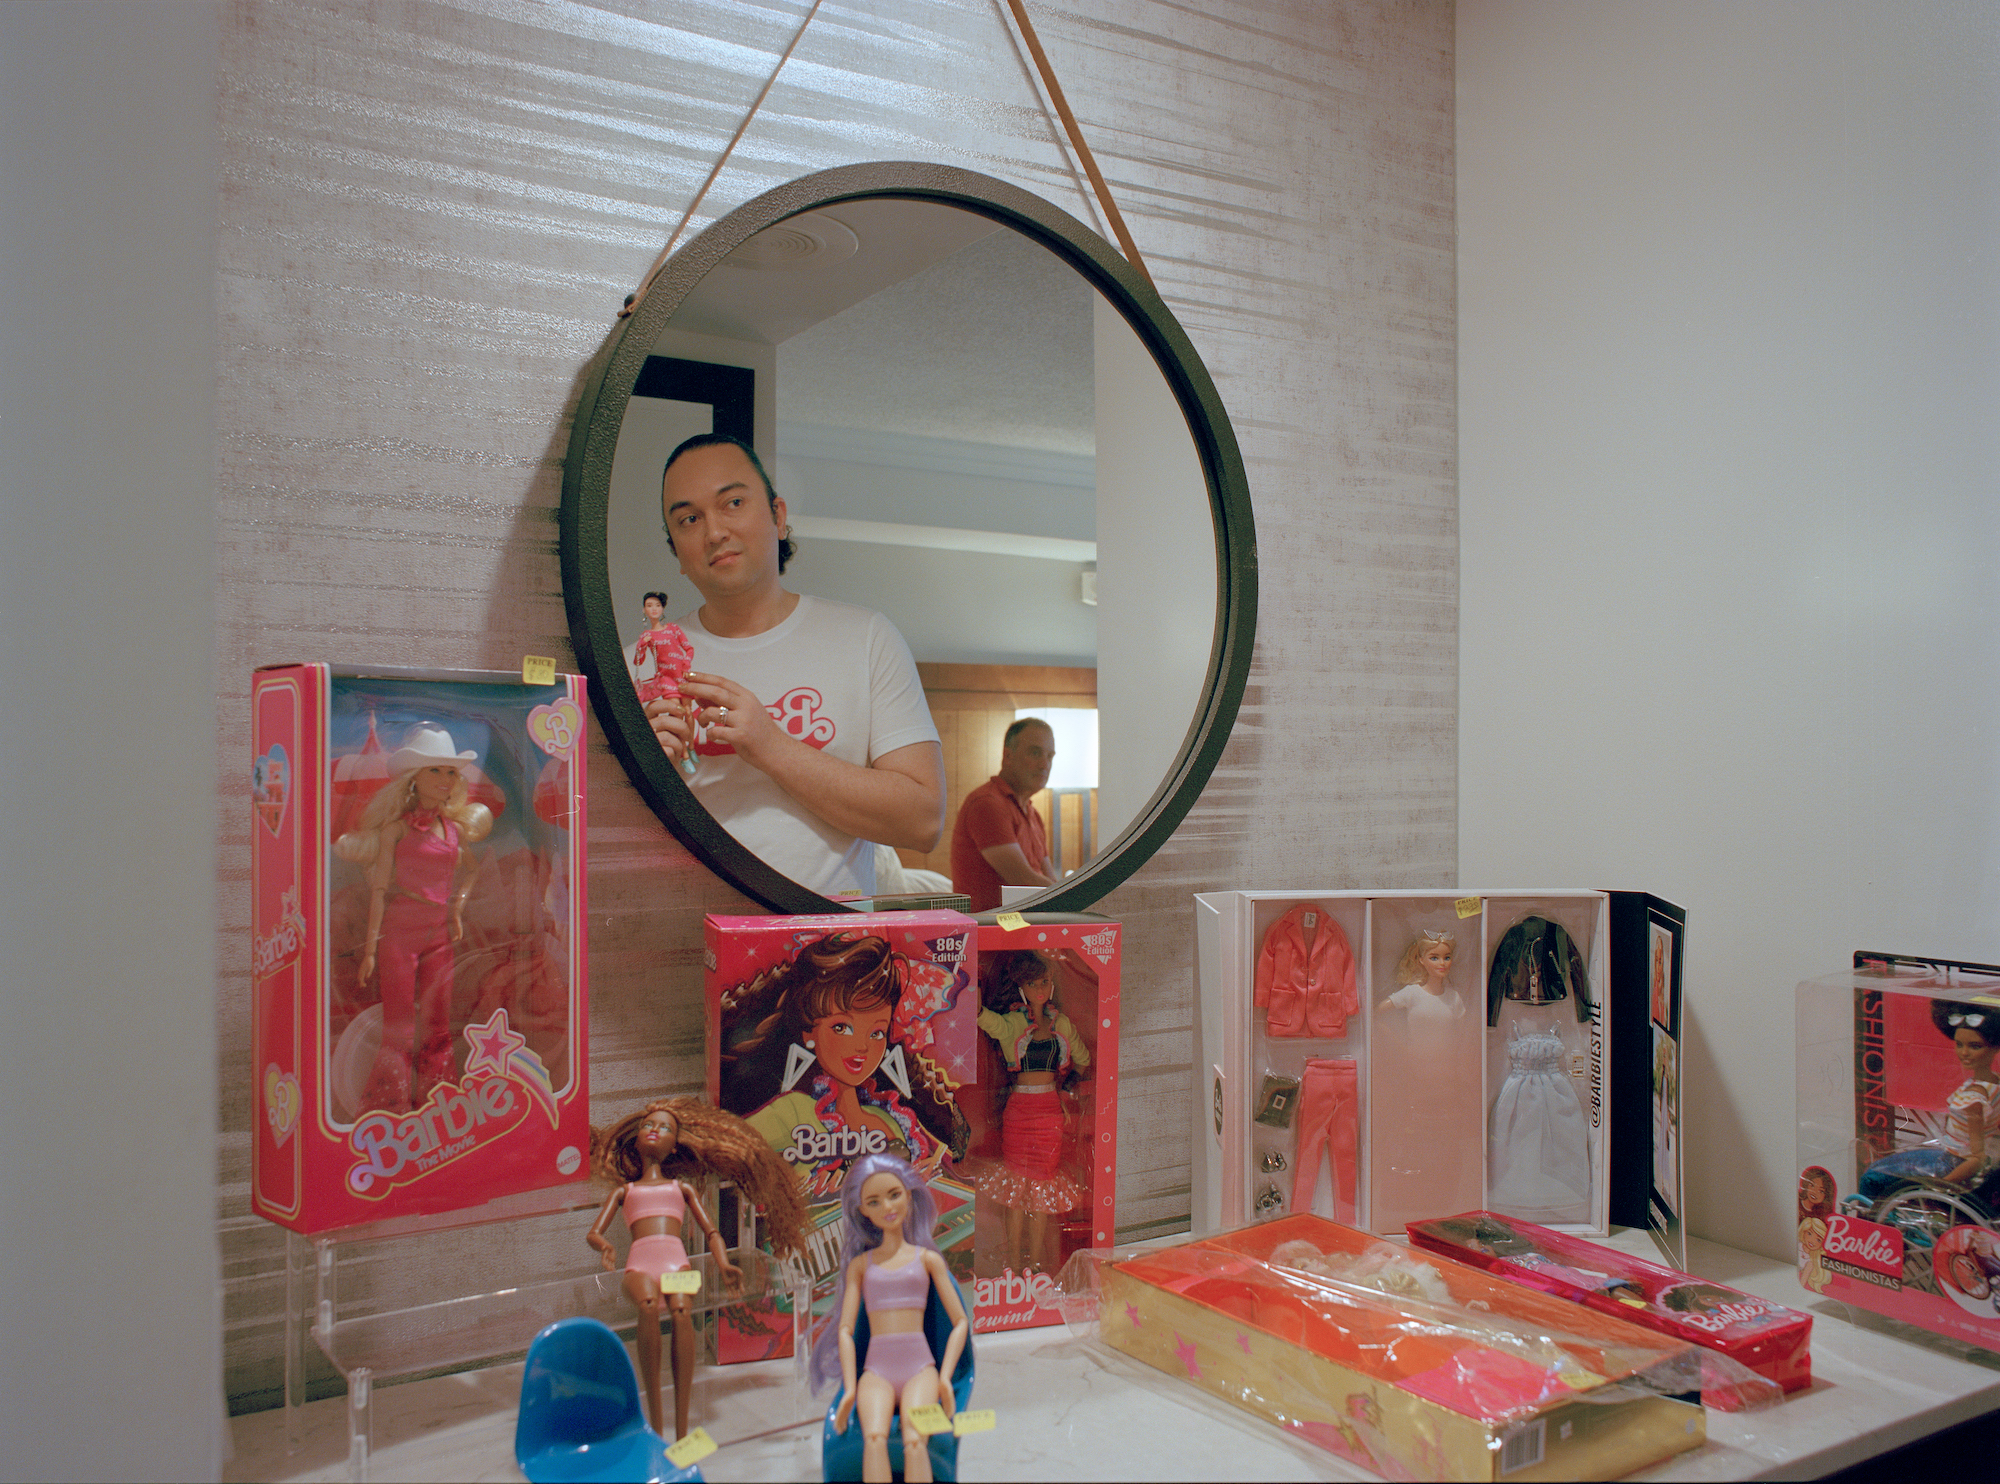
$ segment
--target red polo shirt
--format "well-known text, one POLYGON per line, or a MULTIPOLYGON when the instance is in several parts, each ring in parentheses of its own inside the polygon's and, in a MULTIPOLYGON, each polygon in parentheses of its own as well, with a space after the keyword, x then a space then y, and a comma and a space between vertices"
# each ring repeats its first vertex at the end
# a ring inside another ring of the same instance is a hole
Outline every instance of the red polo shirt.
POLYGON ((1038 815, 996 775, 965 796, 952 832, 951 871, 954 890, 971 896, 971 912, 991 911, 1000 905, 1001 878, 981 851, 1012 842, 1019 845, 1027 862, 1040 871, 1048 857, 1047 833, 1038 815))

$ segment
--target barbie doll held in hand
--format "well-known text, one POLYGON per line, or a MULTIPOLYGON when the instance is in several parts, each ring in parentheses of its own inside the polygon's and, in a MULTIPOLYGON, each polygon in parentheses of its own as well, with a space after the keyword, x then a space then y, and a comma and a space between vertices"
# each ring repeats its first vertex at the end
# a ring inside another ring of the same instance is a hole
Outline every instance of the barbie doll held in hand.
POLYGON ((368 890, 367 922, 357 980, 364 988, 380 969, 381 1043, 363 1094, 362 1108, 404 1112, 454 1073, 449 1017, 457 944, 464 936, 463 916, 473 861, 466 847, 484 840, 494 826, 491 810, 469 800, 463 768, 476 754, 454 751, 451 734, 433 722, 415 724, 389 763, 389 780, 370 800, 356 829, 335 842, 335 852, 363 869, 368 890))
POLYGON ((846 1234, 841 1255, 839 1305, 834 1323, 824 1329, 811 1354, 810 1377, 816 1390, 832 1379, 837 1366, 843 1390, 832 1427, 843 1434, 857 1414, 863 1430, 863 1480, 886 1481, 892 1477, 888 1438, 892 1418, 900 1411, 905 1479, 924 1482, 933 1478, 927 1441, 910 1420, 913 1409, 936 1403, 950 1419, 958 1401, 948 1381, 970 1348, 970 1323, 957 1286, 934 1240, 935 1204, 918 1170, 892 1155, 869 1155, 851 1165, 841 1195, 846 1234), (939 1349, 931 1331, 941 1330, 937 1308, 951 1326, 939 1349))
POLYGON ((732 1181, 765 1214, 774 1253, 796 1252, 803 1236, 804 1212, 793 1177, 780 1158, 741 1120, 692 1098, 655 1100, 605 1131, 592 1130, 592 1163, 598 1177, 615 1183, 586 1239, 609 1272, 615 1261, 613 1244, 604 1233, 621 1208, 632 1237, 625 1268, 624 1291, 638 1314, 637 1349, 651 1426, 664 1437, 661 1365, 663 1310, 673 1316, 676 1438, 688 1433, 694 1337, 688 1295, 661 1293, 661 1275, 691 1267, 681 1236, 687 1218, 695 1220, 730 1291, 739 1289, 742 1276, 691 1185, 682 1180, 714 1174, 732 1181))
MULTIPOLYGON (((649 626, 632 645, 628 661, 634 677, 638 697, 642 705, 661 700, 672 701, 684 715, 690 705, 681 697, 680 684, 692 669, 694 657, 690 639, 678 624, 665 621, 665 592, 647 592, 643 603, 649 626), (643 679, 639 672, 650 664, 643 679)), ((676 765, 691 779, 699 768, 699 759, 691 747, 676 765)))

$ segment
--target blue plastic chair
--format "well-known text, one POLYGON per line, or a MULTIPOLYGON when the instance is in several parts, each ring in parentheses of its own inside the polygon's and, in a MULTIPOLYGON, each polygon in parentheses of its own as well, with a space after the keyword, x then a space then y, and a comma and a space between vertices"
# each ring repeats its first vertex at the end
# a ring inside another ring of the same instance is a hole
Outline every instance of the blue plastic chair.
POLYGON ((594 1318, 572 1317, 549 1325, 534 1338, 527 1355, 517 1420, 515 1451, 518 1465, 531 1484, 566 1484, 570 1481, 700 1481, 703 1475, 693 1466, 679 1470, 666 1458, 666 1444, 645 1422, 633 1363, 615 1332, 594 1318))
MULTIPOLYGON (((837 1391, 822 1423, 822 1468, 825 1481, 861 1481, 864 1441, 858 1419, 851 1416, 846 1433, 836 1433, 833 1427, 841 1395, 837 1391)), ((934 1479, 944 1484, 956 1482, 958 1439, 948 1431, 927 1438, 934 1479)), ((975 1374, 973 1347, 969 1340, 950 1377, 956 1410, 965 1411, 972 1394, 975 1374)), ((934 1291, 926 1305, 925 1332, 934 1356, 942 1351, 953 1325, 934 1291)), ((890 1428, 888 1447, 892 1472, 900 1477, 904 1472, 902 1432, 899 1424, 890 1428)), ((855 1338, 858 1365, 865 1365, 869 1332, 868 1317, 864 1306, 857 1319, 855 1338)), ((953 1277, 962 1310, 970 1320, 973 1310, 953 1277)))

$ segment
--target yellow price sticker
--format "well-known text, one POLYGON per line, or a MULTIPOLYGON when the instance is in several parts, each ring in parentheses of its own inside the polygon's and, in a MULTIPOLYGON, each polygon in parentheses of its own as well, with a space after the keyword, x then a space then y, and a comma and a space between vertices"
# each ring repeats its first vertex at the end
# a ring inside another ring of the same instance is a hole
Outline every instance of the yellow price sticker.
POLYGON ((1605 1384, 1607 1378, 1579 1367, 1572 1367, 1558 1371, 1557 1379, 1575 1391, 1585 1391, 1605 1384))
POLYGON ((700 1273, 690 1268, 660 1274, 660 1291, 664 1294, 682 1293, 691 1294, 700 1292, 702 1287, 702 1278, 700 1273))
POLYGON ((921 1435, 928 1436, 952 1430, 952 1423, 945 1417, 942 1407, 935 1403, 909 1409, 906 1415, 907 1421, 921 1435))
POLYGON ((686 1468, 718 1451, 719 1446, 703 1428, 697 1427, 675 1443, 666 1448, 666 1457, 678 1468, 686 1468))
POLYGON ((1647 1303, 1643 1300, 1627 1296, 1621 1295, 1618 1301, 1625 1305, 1643 1310, 1648 1307, 1647 1303))
POLYGON ((1480 915, 1482 908, 1482 898, 1475 896, 1456 899, 1455 906, 1458 918, 1463 919, 1480 915))
POLYGON ((555 680, 555 662, 553 657, 523 656, 521 668, 522 680, 523 684, 540 686, 553 684, 555 680))
POLYGON ((996 1415, 993 1409, 978 1409, 956 1413, 953 1425, 954 1436, 961 1437, 980 1432, 992 1431, 996 1426, 996 1415))
POLYGON ((996 924, 1003 929, 1011 932, 1021 930, 1029 926, 1027 920, 1020 912, 1000 912, 996 917, 996 924))

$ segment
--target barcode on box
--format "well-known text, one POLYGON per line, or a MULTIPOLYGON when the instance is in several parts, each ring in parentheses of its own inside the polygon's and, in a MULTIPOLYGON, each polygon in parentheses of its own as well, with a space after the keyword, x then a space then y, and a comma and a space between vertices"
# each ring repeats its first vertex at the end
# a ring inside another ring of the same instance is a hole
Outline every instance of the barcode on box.
POLYGON ((1502 1442, 1499 1472, 1503 1477, 1519 1470, 1537 1465, 1543 1461, 1546 1425, 1544 1420, 1540 1419, 1508 1436, 1502 1442))

